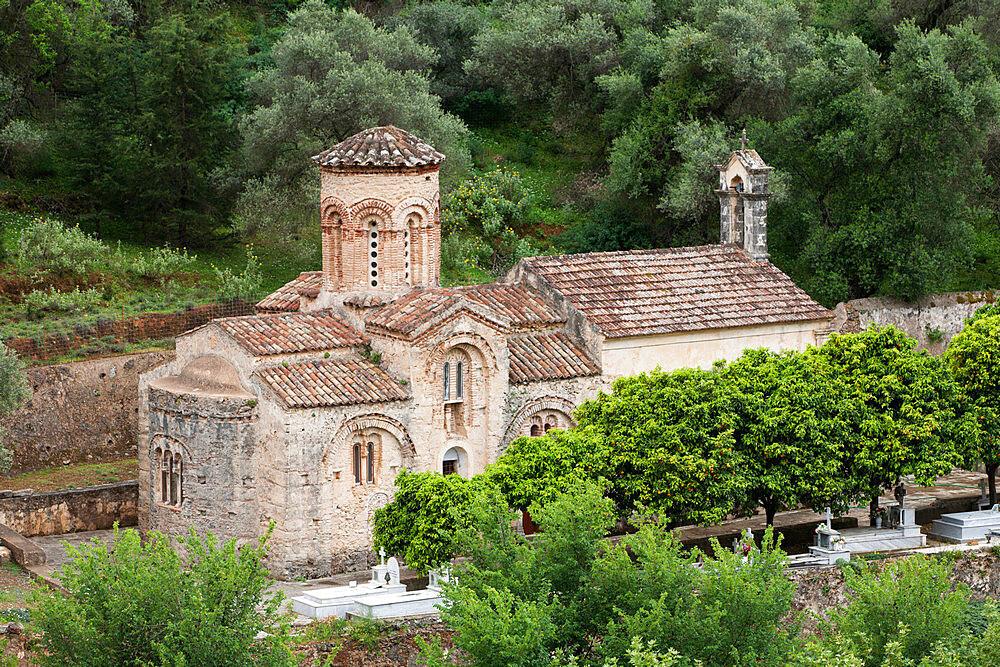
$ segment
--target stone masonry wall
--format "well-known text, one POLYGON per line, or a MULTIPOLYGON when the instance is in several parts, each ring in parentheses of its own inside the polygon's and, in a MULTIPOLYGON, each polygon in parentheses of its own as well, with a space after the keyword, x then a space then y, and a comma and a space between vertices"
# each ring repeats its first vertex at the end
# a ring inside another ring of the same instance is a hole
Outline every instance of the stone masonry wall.
POLYGON ((173 357, 173 351, 150 352, 28 368, 28 379, 34 397, 2 424, 6 430, 5 443, 15 452, 11 473, 25 472, 56 464, 89 462, 137 456, 137 391, 139 374, 148 370, 173 357))
POLYGON ((117 521, 121 527, 137 525, 138 480, 127 481, 84 488, 25 494, 21 492, 0 492, 0 523, 25 537, 43 536, 106 529, 111 528, 117 521))
POLYGON ((907 302, 901 299, 889 297, 858 299, 839 304, 836 308, 832 327, 834 332, 843 333, 857 332, 866 329, 871 323, 881 327, 892 325, 918 341, 919 346, 935 354, 942 353, 951 337, 962 330, 965 320, 973 315, 978 308, 993 303, 1000 294, 992 290, 982 291, 946 293, 926 296, 914 302, 907 302))

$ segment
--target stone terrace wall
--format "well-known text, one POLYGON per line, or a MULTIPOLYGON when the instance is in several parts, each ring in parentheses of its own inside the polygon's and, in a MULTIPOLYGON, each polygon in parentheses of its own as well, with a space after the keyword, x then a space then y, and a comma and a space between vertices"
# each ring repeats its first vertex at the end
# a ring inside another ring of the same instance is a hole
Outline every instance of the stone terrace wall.
POLYGON ((35 493, 28 495, 14 495, 9 492, 0 492, 0 523, 25 537, 46 536, 111 528, 116 521, 122 526, 137 526, 138 479, 121 482, 77 489, 35 493))
POLYGON ((918 341, 920 347, 934 354, 942 353, 951 337, 961 331, 965 319, 972 316, 978 308, 993 303, 1000 295, 1000 291, 984 291, 947 293, 926 296, 914 302, 888 297, 858 299, 839 304, 836 308, 832 326, 834 332, 845 333, 861 331, 873 323, 879 326, 893 325, 918 341), (928 332, 940 332, 939 340, 932 340, 928 332))
POLYGON ((32 399, 5 421, 5 443, 15 452, 11 474, 34 470, 55 464, 90 462, 137 456, 138 375, 172 358, 173 351, 150 352, 28 368, 28 377, 33 393, 32 399))

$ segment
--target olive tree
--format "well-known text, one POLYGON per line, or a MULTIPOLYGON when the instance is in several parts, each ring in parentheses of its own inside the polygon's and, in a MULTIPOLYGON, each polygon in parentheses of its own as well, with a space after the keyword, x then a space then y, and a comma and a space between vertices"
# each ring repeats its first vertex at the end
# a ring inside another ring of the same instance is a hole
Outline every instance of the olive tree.
MULTIPOLYGON (((0 421, 15 411, 27 400, 31 397, 31 391, 28 385, 23 363, 19 357, 2 343, 0 343, 0 421)), ((8 470, 12 462, 12 452, 2 445, 3 431, 0 427, 0 473, 8 470)))

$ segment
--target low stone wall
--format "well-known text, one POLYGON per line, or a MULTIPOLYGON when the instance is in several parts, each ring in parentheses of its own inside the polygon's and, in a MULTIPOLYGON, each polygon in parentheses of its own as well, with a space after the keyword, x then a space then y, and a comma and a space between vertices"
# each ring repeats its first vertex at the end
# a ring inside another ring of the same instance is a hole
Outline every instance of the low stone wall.
POLYGON ((111 528, 116 521, 122 527, 137 525, 138 480, 74 489, 35 493, 0 491, 0 525, 24 537, 34 537, 106 529, 111 528))
POLYGON ((977 309, 1000 298, 1000 291, 959 292, 930 295, 913 302, 908 302, 898 298, 882 297, 853 300, 837 305, 832 326, 834 332, 849 333, 865 330, 871 323, 881 327, 892 325, 918 341, 919 346, 935 354, 942 353, 951 337, 962 330, 965 320, 973 315, 977 309))
POLYGON ((31 471, 57 464, 79 463, 135 457, 137 453, 138 379, 140 374, 161 363, 173 358, 174 351, 155 351, 150 352, 28 368, 28 379, 34 395, 23 407, 4 421, 6 445, 13 450, 14 458, 10 474, 31 471))

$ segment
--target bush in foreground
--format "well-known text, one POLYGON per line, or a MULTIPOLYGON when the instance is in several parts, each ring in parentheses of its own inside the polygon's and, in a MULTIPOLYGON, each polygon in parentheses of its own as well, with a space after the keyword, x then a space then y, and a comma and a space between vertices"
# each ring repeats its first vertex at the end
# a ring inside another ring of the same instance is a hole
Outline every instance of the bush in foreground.
POLYGON ((279 611, 284 595, 269 593, 271 582, 262 564, 270 531, 257 542, 238 547, 233 539, 220 544, 211 534, 202 539, 193 532, 178 541, 187 553, 186 565, 165 535, 153 532, 144 544, 136 530, 117 531, 111 546, 95 542, 68 548, 70 560, 58 577, 69 594, 65 597, 41 592, 34 623, 42 633, 36 653, 38 665, 47 666, 109 667, 151 665, 197 665, 205 667, 231 665, 277 666, 294 664, 287 640, 288 628, 279 611))

